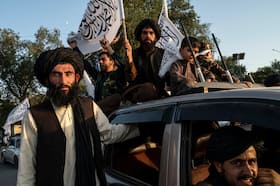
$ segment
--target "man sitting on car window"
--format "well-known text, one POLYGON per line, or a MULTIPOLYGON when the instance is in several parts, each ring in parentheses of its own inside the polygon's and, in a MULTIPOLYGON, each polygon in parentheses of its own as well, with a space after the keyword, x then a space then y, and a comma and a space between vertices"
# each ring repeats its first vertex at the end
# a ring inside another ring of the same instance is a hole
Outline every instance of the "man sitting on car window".
POLYGON ((266 168, 258 168, 257 155, 261 149, 261 145, 259 145, 255 139, 251 134, 251 132, 245 130, 237 126, 230 126, 219 129, 211 135, 208 145, 207 150, 207 157, 211 164, 209 170, 210 176, 203 181, 197 184, 197 186, 207 186, 211 185, 216 186, 228 186, 226 185, 235 186, 245 186, 267 185, 280 186, 280 176, 277 172, 272 169, 266 168))

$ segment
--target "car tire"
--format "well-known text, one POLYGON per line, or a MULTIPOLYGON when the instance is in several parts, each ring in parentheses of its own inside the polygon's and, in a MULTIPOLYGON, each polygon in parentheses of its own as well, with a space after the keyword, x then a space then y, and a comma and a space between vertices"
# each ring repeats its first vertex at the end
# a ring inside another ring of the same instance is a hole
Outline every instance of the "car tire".
POLYGON ((18 157, 16 156, 14 156, 14 165, 17 169, 18 165, 18 157))
POLYGON ((4 157, 4 153, 2 151, 1 156, 1 161, 2 163, 6 163, 6 161, 4 157))

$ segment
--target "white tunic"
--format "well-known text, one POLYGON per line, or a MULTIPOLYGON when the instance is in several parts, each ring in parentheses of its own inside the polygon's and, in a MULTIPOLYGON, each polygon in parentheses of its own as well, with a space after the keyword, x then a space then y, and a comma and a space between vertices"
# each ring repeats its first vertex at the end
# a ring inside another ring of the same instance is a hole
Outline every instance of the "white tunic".
MULTIPOLYGON (((21 142, 19 163, 17 179, 17 186, 34 186, 35 184, 36 151, 37 141, 37 128, 34 120, 29 110, 25 116, 22 122, 22 127, 21 142)), ((75 147, 75 139, 74 120, 73 111, 71 105, 62 107, 57 107, 53 106, 57 117, 60 123, 62 129, 66 137, 66 150, 65 155, 64 178, 64 186, 75 186, 75 162, 76 158, 75 147)), ((117 125, 111 125, 107 118, 98 106, 93 102, 93 107, 95 120, 100 133, 101 143, 108 144, 122 141, 129 138, 139 135, 139 132, 137 128, 121 124, 117 125)), ((96 180, 97 186, 99 182, 96 175, 96 180)))

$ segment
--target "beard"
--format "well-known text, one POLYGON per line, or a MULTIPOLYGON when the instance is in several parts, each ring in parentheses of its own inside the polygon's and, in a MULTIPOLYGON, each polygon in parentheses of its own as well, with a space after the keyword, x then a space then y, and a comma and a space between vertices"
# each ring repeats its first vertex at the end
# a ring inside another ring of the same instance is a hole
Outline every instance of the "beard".
POLYGON ((65 106, 69 104, 73 99, 78 97, 79 91, 79 87, 77 83, 75 83, 70 86, 66 85, 56 86, 51 84, 47 92, 47 95, 52 101, 55 106, 65 106), (62 87, 68 87, 69 89, 70 90, 66 93, 62 91, 61 90, 62 87))
POLYGON ((141 44, 140 44, 142 48, 146 51, 152 51, 155 47, 155 43, 157 42, 153 41, 151 42, 141 41, 141 44))

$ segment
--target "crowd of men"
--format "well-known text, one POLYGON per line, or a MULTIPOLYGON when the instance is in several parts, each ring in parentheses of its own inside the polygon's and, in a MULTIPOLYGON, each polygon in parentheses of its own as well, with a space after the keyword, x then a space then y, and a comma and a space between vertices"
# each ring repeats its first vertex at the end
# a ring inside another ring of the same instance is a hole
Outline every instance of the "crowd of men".
MULTIPOLYGON (((157 23, 150 19, 144 19, 137 26, 135 30, 135 37, 140 44, 139 48, 133 49, 127 39, 123 45, 126 52, 126 58, 122 59, 115 53, 107 39, 103 38, 100 42, 103 49, 98 55, 100 70, 93 68, 84 58, 75 41, 69 40, 70 48, 59 48, 43 52, 36 61, 34 68, 35 75, 41 84, 47 88, 46 98, 43 102, 30 108, 27 112, 22 122, 22 134, 18 175, 17 181, 19 186, 42 185, 65 185, 69 186, 100 185, 107 185, 104 169, 104 163, 101 143, 108 144, 122 141, 139 135, 139 128, 127 125, 111 125, 107 117, 112 111, 116 109, 124 102, 136 103, 171 96, 165 87, 170 87, 171 95, 178 95, 183 94, 194 86, 199 81, 193 52, 198 53, 210 49, 194 37, 184 38, 179 49, 182 59, 175 61, 171 66, 169 72, 162 78, 158 75, 164 53, 164 49, 155 46, 161 35, 160 29, 157 23), (95 82, 95 95, 94 99, 79 96, 79 84, 85 69, 95 82), (191 46, 187 45, 190 39, 191 46)), ((213 59, 209 50, 205 55, 200 56, 201 60, 202 71, 207 81, 225 80, 226 72, 213 59)), ((279 181, 279 174, 272 172, 275 178, 272 183, 279 181)), ((242 182, 249 182, 251 178, 241 176, 242 182)), ((244 151, 240 151, 222 160, 238 155, 244 151)), ((220 173, 221 164, 217 163, 216 169, 220 173)), ((252 160, 240 159, 246 164, 252 160)), ((223 162, 219 158, 212 161, 223 162)))
MULTIPOLYGON (((227 81, 228 79, 226 70, 216 63, 211 53, 211 48, 208 42, 200 41, 194 37, 186 37, 182 40, 179 52, 182 58, 174 62, 167 73, 162 77, 159 76, 162 61, 165 50, 156 46, 157 41, 161 38, 161 31, 158 23, 151 19, 144 19, 136 26, 134 34, 136 39, 140 44, 138 48, 133 50, 128 40, 125 40, 123 45, 126 52, 125 58, 122 58, 113 50, 111 45, 105 37, 100 41, 102 48, 98 55, 100 69, 95 68, 86 60, 84 60, 85 69, 91 77, 95 86, 95 95, 94 99, 107 116, 121 105, 127 103, 135 103, 177 95, 185 94, 194 87, 196 83, 200 82, 199 75, 197 71, 197 64, 195 60, 198 60, 201 69, 206 82, 227 81), (195 53, 195 59, 193 55, 195 53)), ((68 42, 70 46, 82 56, 82 54, 77 46, 75 39, 69 38, 68 42)), ((240 83, 239 79, 233 76, 234 83, 240 83)), ((253 84, 247 83, 250 88, 253 84)))

